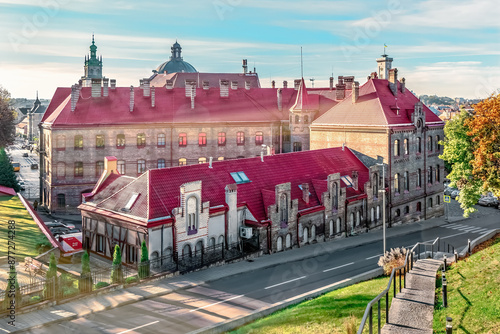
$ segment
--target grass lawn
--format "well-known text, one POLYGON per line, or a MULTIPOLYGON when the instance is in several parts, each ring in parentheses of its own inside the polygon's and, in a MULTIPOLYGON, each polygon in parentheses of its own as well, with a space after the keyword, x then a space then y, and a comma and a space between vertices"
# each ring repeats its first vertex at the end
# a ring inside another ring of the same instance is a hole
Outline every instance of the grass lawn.
POLYGON ((445 323, 447 315, 452 318, 454 333, 500 333, 500 237, 498 236, 489 242, 489 247, 485 244, 481 245, 482 249, 464 260, 452 265, 446 273, 448 296, 448 308, 442 308, 442 293, 440 285, 436 291, 437 302, 435 306, 433 327, 435 333, 445 333, 445 323))
MULTIPOLYGON (((381 277, 336 290, 312 300, 298 304, 277 312, 242 327, 232 332, 240 334, 247 333, 285 334, 290 333, 312 333, 316 334, 325 333, 347 333, 345 323, 353 314, 355 318, 356 332, 359 326, 367 305, 370 301, 386 288, 389 278, 387 277, 381 277)), ((385 324, 385 297, 381 302, 381 310, 382 326, 385 324)), ((376 305, 373 309, 374 318, 373 321, 375 333, 377 330, 377 309, 376 305)), ((364 332, 368 333, 368 320, 364 332)), ((390 290, 390 299, 392 299, 392 286, 390 290)))
POLYGON ((8 235, 8 220, 15 220, 15 226, 15 251, 16 257, 18 261, 23 262, 25 257, 29 256, 33 257, 39 254, 35 247, 37 241, 42 240, 48 241, 38 227, 17 196, 2 196, 0 199, 0 256, 6 256, 8 249, 8 235))

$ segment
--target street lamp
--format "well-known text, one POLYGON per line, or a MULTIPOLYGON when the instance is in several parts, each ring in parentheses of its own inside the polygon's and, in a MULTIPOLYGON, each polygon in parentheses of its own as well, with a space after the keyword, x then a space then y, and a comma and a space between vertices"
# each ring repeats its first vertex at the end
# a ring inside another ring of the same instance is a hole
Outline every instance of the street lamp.
POLYGON ((383 157, 382 159, 382 163, 376 165, 382 166, 383 178, 383 189, 379 189, 379 193, 383 193, 383 253, 385 256, 386 248, 386 226, 385 222, 386 218, 386 210, 385 197, 386 199, 385 192, 385 167, 383 161, 383 157))

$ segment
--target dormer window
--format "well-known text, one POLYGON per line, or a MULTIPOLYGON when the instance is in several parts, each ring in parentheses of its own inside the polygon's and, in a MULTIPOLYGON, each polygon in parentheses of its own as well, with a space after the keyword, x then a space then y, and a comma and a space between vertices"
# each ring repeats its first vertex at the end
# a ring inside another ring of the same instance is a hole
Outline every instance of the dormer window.
POLYGON ((188 235, 195 234, 197 233, 198 223, 198 198, 195 196, 190 196, 186 202, 186 221, 187 233, 188 235))
POLYGON ((122 211, 130 211, 130 210, 135 203, 138 197, 139 197, 139 193, 132 193, 132 194, 125 206, 122 209, 122 211))
POLYGON ((288 210, 287 195, 285 194, 281 194, 279 198, 279 202, 280 222, 282 223, 288 223, 288 210))

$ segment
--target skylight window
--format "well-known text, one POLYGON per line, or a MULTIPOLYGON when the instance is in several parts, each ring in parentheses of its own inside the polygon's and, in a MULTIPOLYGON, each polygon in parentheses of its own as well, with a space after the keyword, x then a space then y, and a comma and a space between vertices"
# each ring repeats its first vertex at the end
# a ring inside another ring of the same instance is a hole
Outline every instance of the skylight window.
POLYGON ((126 207, 122 208, 122 211, 130 211, 131 207, 133 206, 137 199, 139 195, 139 193, 132 193, 132 194, 129 200, 125 206, 126 207))
MULTIPOLYGON (((299 184, 298 186, 301 191, 303 190, 302 184, 299 184)), ((311 195, 310 191, 309 194, 310 195, 311 195)))
POLYGON ((351 177, 347 175, 343 176, 341 176, 341 180, 343 181, 347 188, 353 187, 353 182, 351 177))
POLYGON ((237 184, 247 183, 251 182, 249 179, 243 171, 239 171, 241 172, 235 172, 229 173, 237 184))

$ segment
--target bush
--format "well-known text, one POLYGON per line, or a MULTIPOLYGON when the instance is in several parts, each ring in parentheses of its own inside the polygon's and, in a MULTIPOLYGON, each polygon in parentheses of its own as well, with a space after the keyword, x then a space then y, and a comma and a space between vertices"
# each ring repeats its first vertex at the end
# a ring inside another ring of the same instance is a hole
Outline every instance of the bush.
POLYGON ((79 282, 79 286, 80 292, 84 293, 92 291, 93 280, 92 279, 90 268, 89 256, 86 250, 83 255, 81 260, 82 266, 82 271, 81 276, 79 282))
POLYGON ((65 287, 69 288, 72 288, 74 285, 75 280, 69 275, 65 273, 60 276, 60 285, 63 289, 65 287))
POLYGON ((112 283, 122 283, 123 281, 123 273, 121 261, 121 251, 119 245, 116 245, 114 251, 113 261, 111 275, 111 279, 112 283))
POLYGON ((75 295, 79 293, 79 290, 77 288, 73 287, 62 286, 62 296, 65 297, 69 297, 75 295))
POLYGON ((105 282, 98 282, 95 286, 96 289, 98 289, 106 287, 110 285, 109 283, 105 282))
POLYGON ((145 240, 144 239, 141 245, 141 256, 138 275, 139 273, 139 278, 143 279, 149 277, 150 273, 150 267, 148 255, 148 251, 145 240))
POLYGON ((386 252, 384 255, 379 258, 378 265, 383 268, 386 275, 390 275, 393 269, 404 265, 404 263, 407 251, 405 248, 398 248, 392 249, 386 252))
POLYGON ((139 280, 137 276, 133 276, 126 278, 125 283, 128 284, 136 282, 140 281, 139 280))
POLYGON ((40 301, 41 299, 41 297, 37 295, 38 296, 33 296, 30 298, 30 302, 32 303, 36 303, 40 301))
POLYGON ((40 254, 44 253, 51 249, 53 247, 49 240, 43 235, 37 235, 36 239, 35 240, 35 245, 34 247, 36 251, 40 254))

